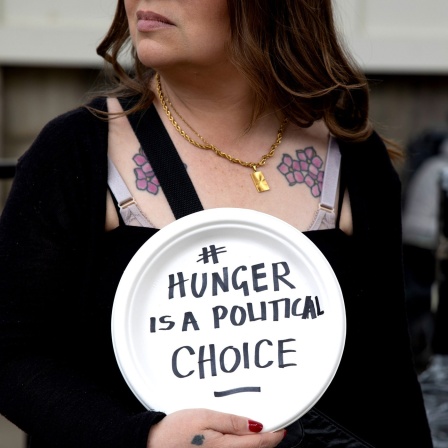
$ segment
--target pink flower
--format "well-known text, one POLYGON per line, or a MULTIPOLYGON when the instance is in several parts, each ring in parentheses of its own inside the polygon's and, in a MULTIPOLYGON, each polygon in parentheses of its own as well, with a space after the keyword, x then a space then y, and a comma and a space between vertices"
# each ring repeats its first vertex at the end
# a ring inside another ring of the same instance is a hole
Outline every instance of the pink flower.
POLYGON ((288 154, 284 154, 282 158, 282 163, 279 164, 277 168, 284 175, 288 182, 290 186, 291 186, 297 183, 303 183, 305 179, 300 169, 299 161, 295 160, 288 154))
POLYGON ((144 154, 140 148, 139 153, 134 156, 133 159, 139 168, 134 168, 134 172, 136 177, 136 185, 139 190, 143 191, 145 190, 152 194, 157 195, 160 185, 149 162, 144 154))
POLYGON ((304 177, 305 184, 309 187, 311 192, 314 197, 319 197, 321 193, 322 189, 322 185, 324 173, 321 169, 323 165, 323 161, 316 153, 313 147, 308 147, 303 150, 297 150, 296 153, 300 166, 300 168, 304 177))

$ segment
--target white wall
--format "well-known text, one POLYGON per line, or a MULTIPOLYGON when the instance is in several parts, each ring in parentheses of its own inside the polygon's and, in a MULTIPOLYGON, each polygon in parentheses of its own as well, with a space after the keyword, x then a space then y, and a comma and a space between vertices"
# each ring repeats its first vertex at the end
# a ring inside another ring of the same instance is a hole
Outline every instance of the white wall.
MULTIPOLYGON (((448 0, 334 0, 343 31, 350 47, 366 71, 381 73, 448 73, 448 0)), ((101 62, 94 50, 106 31, 115 11, 116 0, 0 0, 0 65, 45 65, 91 67, 99 66, 101 62)))
POLYGON ((116 0, 0 0, 0 65, 35 65, 40 66, 51 65, 60 66, 94 67, 101 65, 101 59, 95 54, 95 49, 108 28, 115 10, 116 0))
POLYGON ((448 0, 334 0, 348 44, 358 60, 367 72, 375 73, 448 74, 448 0))

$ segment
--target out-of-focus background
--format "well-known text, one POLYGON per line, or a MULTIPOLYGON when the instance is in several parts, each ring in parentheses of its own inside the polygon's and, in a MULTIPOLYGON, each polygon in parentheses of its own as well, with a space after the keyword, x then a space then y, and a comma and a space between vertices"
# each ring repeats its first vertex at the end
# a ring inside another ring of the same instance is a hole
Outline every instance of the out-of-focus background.
MULTIPOLYGON (((414 175, 427 159, 434 156, 444 158, 443 144, 448 135, 448 0, 335 0, 338 24, 349 48, 371 81, 371 115, 379 132, 403 145, 409 158, 400 172, 404 187, 403 203, 407 206, 407 194, 414 175)), ((85 93, 96 83, 103 63, 95 51, 113 16, 117 0, 0 0, 0 214, 11 184, 16 160, 29 146, 44 124, 55 116, 82 103, 85 93)), ((447 389, 434 393, 432 361, 436 357, 436 373, 439 379, 448 369, 445 357, 433 352, 431 342, 434 332, 434 319, 439 301, 448 299, 439 295, 444 278, 440 271, 444 264, 438 257, 437 247, 416 243, 410 236, 406 243, 408 290, 412 333, 417 366, 422 373, 422 383, 428 394, 428 410, 434 430, 435 448, 448 447, 448 423, 444 428, 438 424, 438 403, 431 401, 435 395, 445 397, 444 407, 448 407, 447 389)), ((26 436, 0 415, 0 448, 25 448, 26 436)), ((428 193, 425 204, 432 205, 432 220, 440 218, 441 203, 437 180, 440 171, 432 171, 432 194, 428 193)), ((410 212, 410 226, 426 218, 418 215, 421 207, 410 212)), ((447 144, 444 164, 448 155, 447 144)))

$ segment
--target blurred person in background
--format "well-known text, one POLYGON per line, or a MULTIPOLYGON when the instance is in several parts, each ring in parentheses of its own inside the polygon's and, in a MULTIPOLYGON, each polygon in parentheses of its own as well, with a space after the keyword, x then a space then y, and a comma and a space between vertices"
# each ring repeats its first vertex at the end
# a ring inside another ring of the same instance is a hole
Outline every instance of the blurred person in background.
POLYGON ((403 213, 403 234, 406 288, 411 335, 413 339, 413 350, 420 373, 419 377, 423 392, 428 416, 435 446, 447 446, 448 402, 448 134, 441 141, 436 152, 423 160, 411 177, 406 190, 403 213))

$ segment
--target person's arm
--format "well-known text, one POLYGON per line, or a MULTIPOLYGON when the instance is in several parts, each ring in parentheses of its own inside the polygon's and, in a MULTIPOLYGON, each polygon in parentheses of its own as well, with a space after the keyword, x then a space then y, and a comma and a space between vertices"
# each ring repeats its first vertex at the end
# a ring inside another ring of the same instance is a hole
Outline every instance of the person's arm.
POLYGON ((95 119, 87 116, 88 112, 79 112, 50 123, 41 133, 25 156, 20 159, 11 192, 0 219, 0 412, 24 431, 49 446, 77 447, 127 447, 145 448, 150 425, 163 418, 164 414, 152 412, 135 413, 113 399, 97 384, 92 382, 70 363, 70 354, 82 329, 77 326, 83 275, 86 266, 91 236, 89 232, 92 211, 96 206, 89 197, 91 173, 83 173, 80 169, 102 171, 92 163, 92 151, 99 151, 103 140, 97 138, 95 119))

